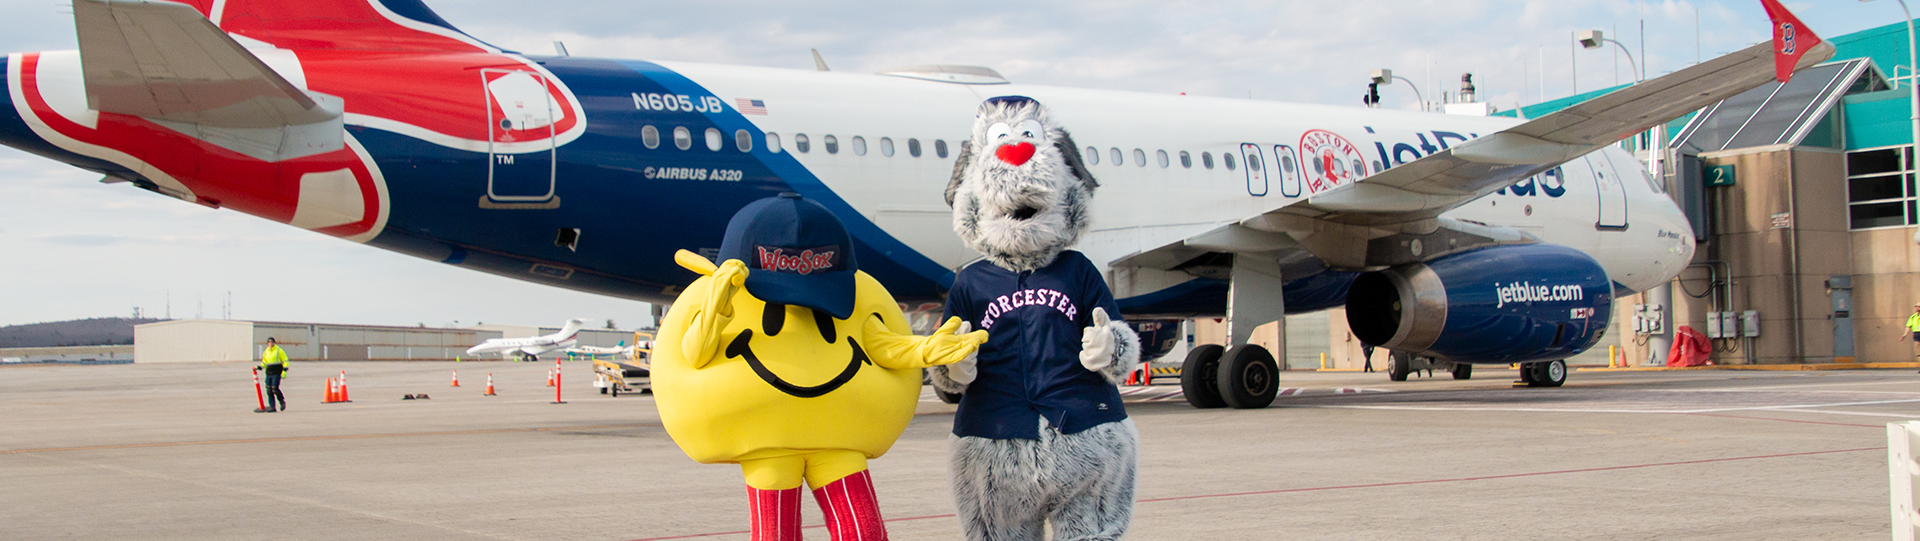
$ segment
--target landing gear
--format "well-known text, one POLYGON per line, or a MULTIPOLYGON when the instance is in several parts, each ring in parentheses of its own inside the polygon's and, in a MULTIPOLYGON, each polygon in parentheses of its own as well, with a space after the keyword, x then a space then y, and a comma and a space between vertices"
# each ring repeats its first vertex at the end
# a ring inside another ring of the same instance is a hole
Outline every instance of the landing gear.
POLYGON ((1413 372, 1413 360, 1411 354, 1398 352, 1391 352, 1387 371, 1391 381, 1407 381, 1409 374, 1413 372))
POLYGON ((1220 393, 1218 373, 1220 361, 1225 351, 1224 346, 1209 344, 1195 347, 1189 352, 1183 364, 1181 374, 1181 384, 1183 393, 1189 404, 1196 408, 1218 408, 1227 405, 1220 393))
POLYGON ((1560 387, 1566 382, 1567 370, 1564 360, 1553 360, 1549 361, 1523 364, 1521 368, 1522 382, 1534 387, 1560 387))
POLYGON ((1263 346, 1252 344, 1243 344, 1226 351, 1219 360, 1216 377, 1219 395, 1225 404, 1235 409, 1254 409, 1266 407, 1272 403, 1277 393, 1278 367, 1270 352, 1263 346))
POLYGON ((1454 380, 1467 380, 1471 379, 1473 365, 1466 363, 1455 363, 1451 371, 1454 380))

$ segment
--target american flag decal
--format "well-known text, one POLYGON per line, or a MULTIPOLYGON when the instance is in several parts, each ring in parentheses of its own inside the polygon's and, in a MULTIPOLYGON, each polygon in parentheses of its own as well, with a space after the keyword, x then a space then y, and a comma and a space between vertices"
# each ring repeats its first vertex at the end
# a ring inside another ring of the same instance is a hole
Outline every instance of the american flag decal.
POLYGON ((759 115, 764 116, 768 114, 764 101, 760 100, 740 98, 735 98, 736 108, 740 113, 750 115, 759 115))

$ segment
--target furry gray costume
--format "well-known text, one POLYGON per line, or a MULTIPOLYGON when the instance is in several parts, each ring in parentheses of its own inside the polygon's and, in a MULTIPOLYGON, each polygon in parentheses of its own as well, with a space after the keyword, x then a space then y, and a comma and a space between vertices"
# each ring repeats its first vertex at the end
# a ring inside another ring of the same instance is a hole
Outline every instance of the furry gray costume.
POLYGON ((952 489, 962 526, 971 541, 1042 540, 1049 522, 1056 541, 1119 539, 1131 523, 1138 455, 1138 433, 1124 411, 1115 386, 1139 361, 1138 336, 1116 316, 1119 310, 1096 267, 1085 256, 1068 249, 1089 226, 1089 203, 1096 184, 1067 133, 1052 122, 1043 106, 1027 97, 993 97, 980 107, 970 140, 963 145, 947 195, 959 237, 986 258, 959 271, 948 300, 946 314, 988 331, 992 337, 975 356, 956 364, 931 368, 931 381, 944 392, 963 393, 950 442, 952 489))

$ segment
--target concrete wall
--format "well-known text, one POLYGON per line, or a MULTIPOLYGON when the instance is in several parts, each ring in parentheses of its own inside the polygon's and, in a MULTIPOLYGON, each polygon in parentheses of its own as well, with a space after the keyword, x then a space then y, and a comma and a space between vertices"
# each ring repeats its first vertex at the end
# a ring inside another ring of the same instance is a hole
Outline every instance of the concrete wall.
POLYGON ((212 320, 176 320, 135 326, 135 363, 205 362, 244 361, 257 359, 249 346, 253 333, 253 323, 244 321, 212 320))

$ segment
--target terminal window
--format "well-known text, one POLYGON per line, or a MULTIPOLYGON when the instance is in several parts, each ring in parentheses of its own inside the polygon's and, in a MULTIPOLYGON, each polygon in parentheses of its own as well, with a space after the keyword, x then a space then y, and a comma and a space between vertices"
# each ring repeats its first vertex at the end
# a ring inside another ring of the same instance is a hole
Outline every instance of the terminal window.
POLYGON ((1915 225, 1920 222, 1916 205, 1914 160, 1910 146, 1850 152, 1847 156, 1848 191, 1850 228, 1856 230, 1915 225))

